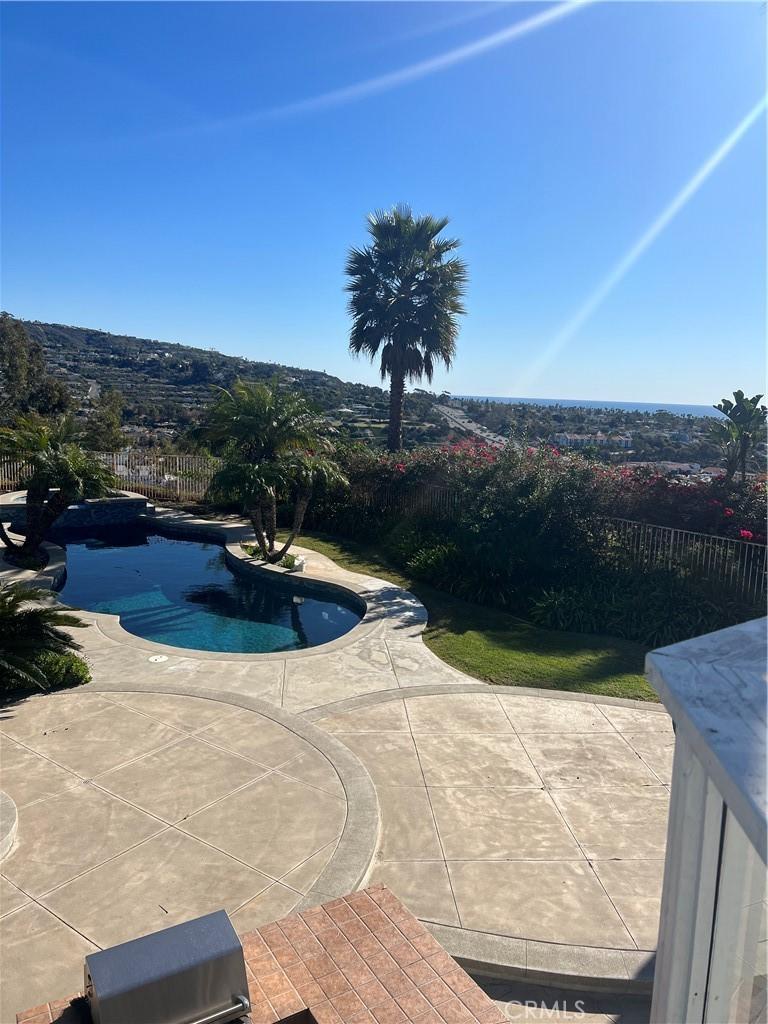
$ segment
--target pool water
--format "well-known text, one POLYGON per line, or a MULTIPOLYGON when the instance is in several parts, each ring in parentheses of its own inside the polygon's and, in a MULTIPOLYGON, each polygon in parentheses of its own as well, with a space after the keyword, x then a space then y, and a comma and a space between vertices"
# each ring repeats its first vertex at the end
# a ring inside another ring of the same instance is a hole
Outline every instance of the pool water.
POLYGON ((233 653, 263 653, 295 650, 322 644, 347 633, 363 616, 358 601, 329 599, 285 583, 260 580, 233 573, 226 565, 223 547, 212 543, 168 538, 139 527, 65 534, 54 539, 66 547, 67 575, 59 594, 62 601, 76 608, 119 615, 122 628, 144 639, 181 648, 233 653))

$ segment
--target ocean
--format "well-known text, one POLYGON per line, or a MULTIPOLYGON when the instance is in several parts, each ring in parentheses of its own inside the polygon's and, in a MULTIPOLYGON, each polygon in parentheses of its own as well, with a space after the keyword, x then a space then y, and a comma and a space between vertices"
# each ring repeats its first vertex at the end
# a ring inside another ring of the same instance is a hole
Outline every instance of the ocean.
POLYGON ((646 412, 666 411, 681 416, 685 416, 722 418, 722 414, 710 406, 667 403, 654 403, 565 399, 461 395, 455 394, 451 397, 459 399, 487 400, 505 404, 514 404, 519 403, 546 406, 576 407, 594 409, 615 409, 646 412))

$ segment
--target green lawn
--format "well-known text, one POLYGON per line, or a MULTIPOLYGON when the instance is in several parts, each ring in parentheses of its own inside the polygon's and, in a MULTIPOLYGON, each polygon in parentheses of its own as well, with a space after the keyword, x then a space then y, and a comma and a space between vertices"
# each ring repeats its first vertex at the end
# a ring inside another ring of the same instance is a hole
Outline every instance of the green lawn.
POLYGON ((385 578, 415 593, 428 609, 429 624, 423 638, 431 650, 447 663, 472 676, 495 684, 532 686, 654 701, 657 697, 642 675, 645 649, 632 642, 616 638, 544 630, 502 611, 471 604, 429 587, 388 564, 381 554, 369 546, 320 534, 308 534, 301 537, 298 544, 326 555, 346 569, 385 578))

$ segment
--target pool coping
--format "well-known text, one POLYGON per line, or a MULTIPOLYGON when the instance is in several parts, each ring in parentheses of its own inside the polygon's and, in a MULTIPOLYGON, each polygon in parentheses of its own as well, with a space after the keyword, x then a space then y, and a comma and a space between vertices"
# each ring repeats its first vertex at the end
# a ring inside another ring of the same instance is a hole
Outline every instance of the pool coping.
MULTIPOLYGON (((117 503, 124 501, 140 499, 146 502, 149 507, 154 507, 152 501, 143 494, 114 487, 114 493, 98 498, 86 498, 73 502, 71 507, 94 505, 107 501, 117 503)), ((0 509, 11 506, 18 507, 22 505, 26 506, 26 490, 22 489, 0 493, 0 509)))
POLYGON ((663 704, 635 699, 616 697, 608 695, 517 685, 492 684, 466 676, 467 683, 431 683, 362 693, 298 712, 301 717, 314 722, 351 711, 411 697, 442 695, 465 693, 480 693, 513 696, 529 696, 586 703, 594 703, 652 712, 668 716, 668 711, 663 704))

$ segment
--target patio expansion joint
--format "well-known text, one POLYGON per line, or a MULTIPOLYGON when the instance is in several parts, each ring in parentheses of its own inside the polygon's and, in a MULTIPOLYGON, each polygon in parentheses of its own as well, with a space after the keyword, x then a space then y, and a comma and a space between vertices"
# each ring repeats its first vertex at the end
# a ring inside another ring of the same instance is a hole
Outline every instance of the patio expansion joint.
MULTIPOLYGON (((546 784, 538 771, 532 759, 525 743, 525 734, 519 733, 502 702, 498 700, 534 769, 542 782, 542 790, 546 792, 560 819, 579 849, 581 856, 608 900, 630 939, 637 949, 637 943, 627 923, 594 867, 592 859, 588 857, 581 842, 572 828, 554 795, 551 787, 546 784)), ((597 710, 609 723, 617 734, 621 735, 616 727, 597 705, 597 710)))
POLYGON ((625 735, 620 730, 616 729, 617 734, 621 737, 622 740, 645 768, 649 771, 656 781, 659 786, 670 788, 646 760, 632 745, 625 735))
MULTIPOLYGON (((296 755, 277 766, 268 766, 249 757, 233 751, 202 734, 208 725, 193 731, 185 731, 172 726, 158 718, 137 710, 136 713, 178 733, 174 739, 145 751, 125 761, 92 775, 83 775, 74 769, 59 762, 17 738, 5 733, 6 738, 51 764, 73 775, 76 781, 58 792, 26 804, 24 808, 46 802, 57 798, 67 791, 77 789, 79 785, 89 785, 121 801, 170 825, 178 823, 163 818, 159 815, 133 804, 127 799, 99 784, 98 780, 112 773, 139 763, 147 758, 179 745, 186 739, 192 738, 204 742, 212 748, 247 762, 261 769, 262 774, 225 795, 228 796, 269 775, 277 772, 288 765, 300 755, 296 755)), ((218 803, 218 799, 197 809, 194 813, 218 803)), ((318 788, 286 774, 286 776, 311 788, 318 788)), ((97 717, 110 709, 105 709, 89 717, 97 717)), ((127 707, 118 702, 111 701, 117 707, 127 707)))
POLYGON ((287 661, 283 659, 280 686, 280 693, 279 706, 284 709, 285 706, 285 696, 287 676, 287 661))
MULTIPOLYGON (((108 797, 128 806, 142 814, 155 820, 161 827, 140 841, 130 845, 110 856, 105 858, 44 891, 36 897, 31 895, 9 877, 8 880, 23 892, 25 896, 46 911, 69 926, 46 902, 47 898, 66 886, 98 869, 102 868, 126 854, 134 851, 149 842, 170 832, 175 832, 194 842, 198 842, 250 870, 255 871, 268 882, 257 890, 251 893, 241 906, 245 905, 255 899, 277 882, 295 893, 297 902, 304 898, 304 893, 285 881, 285 877, 321 851, 313 851, 311 855, 295 865, 291 865, 289 869, 278 877, 241 859, 230 851, 223 850, 201 837, 197 836, 181 827, 191 814, 176 821, 170 821, 158 814, 154 813, 124 797, 105 788, 93 779, 87 779, 77 776, 81 784, 88 785, 108 797)), ((283 775, 277 769, 264 766, 246 758, 263 770, 260 775, 199 808, 195 808, 194 815, 211 807, 271 776, 279 778, 287 778, 308 790, 316 788, 298 779, 283 775)), ((124 764, 133 764, 157 752, 175 746, 191 734, 179 731, 179 738, 148 751, 124 764)), ((336 836, 321 849, 324 850, 333 845, 338 847, 340 836, 336 836)), ((72 929, 89 942, 99 946, 92 938, 73 927, 72 929)), ((280 767, 286 767, 301 754, 280 763, 280 767)), ((107 774, 115 768, 102 773, 99 777, 107 774)), ((199 693, 190 694, 197 697, 199 693)), ((144 715, 145 719, 152 717, 144 715)), ((333 764, 333 760, 329 758, 330 763, 333 764)), ((327 791, 321 791, 328 795, 327 791)))
MULTIPOLYGON (((175 832, 184 837, 197 842, 250 870, 255 871, 269 880, 268 884, 251 895, 245 902, 249 902, 276 882, 282 881, 261 868, 257 868, 230 852, 225 851, 206 840, 186 831, 176 823, 170 823, 123 798, 107 791, 100 790, 106 794, 162 823, 164 827, 141 840, 96 863, 66 879, 35 897, 31 897, 48 911, 54 913, 46 903, 42 902, 66 886, 109 864, 170 832, 175 832)), ((19 888, 21 887, 11 879, 7 879, 19 888)), ((216 801, 206 807, 210 807, 221 801, 216 801)), ((302 895, 299 890, 295 890, 298 896, 302 895)), ((238 792, 248 786, 239 787, 238 792)))
MULTIPOLYGON (((269 765, 240 751, 233 750, 206 733, 213 723, 207 723, 197 729, 184 730, 168 724, 163 719, 136 708, 130 707, 131 710, 167 728, 175 729, 181 733, 181 738, 145 752, 128 761, 93 776, 94 780, 119 769, 138 762, 149 756, 177 745, 187 737, 203 742, 213 749, 247 762, 262 769, 263 774, 238 787, 238 791, 272 773, 276 773, 308 787, 330 795, 334 795, 321 787, 294 776, 286 769, 303 754, 296 754, 275 765, 269 765)), ((127 707, 106 694, 104 698, 110 700, 117 706, 127 707)), ((219 801, 217 800, 205 806, 211 806, 219 801)), ((234 790, 226 795, 233 795, 234 790)))
POLYGON ((34 905, 57 920, 66 928, 79 936, 98 949, 104 948, 91 937, 73 925, 70 921, 66 920, 45 904, 40 901, 45 897, 36 897, 30 894, 19 885, 8 878, 4 874, 0 873, 0 877, 3 877, 6 881, 10 882, 26 896, 29 902, 17 908, 2 916, 2 918, 7 919, 29 908, 30 905, 34 905))
POLYGON ((408 723, 409 733, 415 750, 421 776, 426 794, 432 820, 438 841, 456 915, 459 924, 463 927, 460 911, 447 861, 443 840, 435 813, 429 786, 427 784, 421 754, 413 732, 407 701, 403 700, 406 719, 408 723))

